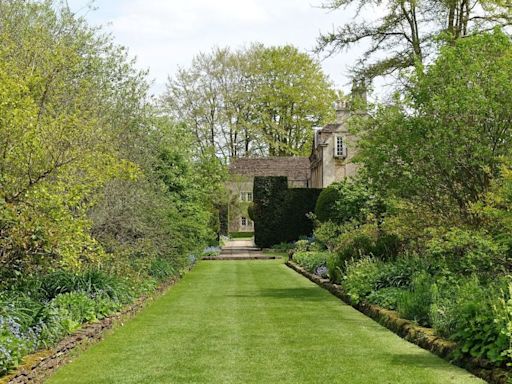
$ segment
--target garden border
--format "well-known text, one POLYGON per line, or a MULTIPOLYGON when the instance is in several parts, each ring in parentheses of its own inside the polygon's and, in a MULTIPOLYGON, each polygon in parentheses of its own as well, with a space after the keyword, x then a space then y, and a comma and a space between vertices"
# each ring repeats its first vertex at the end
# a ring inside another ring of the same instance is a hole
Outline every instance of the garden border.
POLYGON ((508 380, 512 377, 511 371, 504 368, 497 367, 487 360, 467 357, 455 360, 452 357, 457 344, 452 341, 436 336, 433 329, 419 326, 412 321, 401 318, 397 312, 364 302, 359 304, 353 303, 351 299, 341 286, 333 283, 326 279, 309 272, 289 259, 285 264, 290 268, 302 275, 343 301, 387 328, 399 336, 416 345, 431 352, 456 365, 463 368, 492 384, 507 384, 508 380))
POLYGON ((14 371, 0 378, 0 384, 41 384, 53 373, 59 368, 71 361, 72 354, 80 348, 84 348, 102 340, 106 333, 117 325, 123 326, 125 321, 133 317, 137 314, 150 302, 163 295, 180 280, 181 274, 179 277, 175 277, 157 287, 156 291, 141 297, 121 310, 99 321, 84 324, 80 329, 62 339, 55 347, 30 354, 23 358, 23 363, 18 366, 14 371))

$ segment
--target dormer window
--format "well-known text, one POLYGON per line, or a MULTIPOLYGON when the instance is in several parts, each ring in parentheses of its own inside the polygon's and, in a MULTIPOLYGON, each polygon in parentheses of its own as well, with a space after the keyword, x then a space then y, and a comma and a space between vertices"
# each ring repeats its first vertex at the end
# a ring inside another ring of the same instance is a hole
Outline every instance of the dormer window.
POLYGON ((334 157, 339 158, 345 159, 347 156, 347 148, 345 144, 344 140, 342 136, 335 136, 334 157))

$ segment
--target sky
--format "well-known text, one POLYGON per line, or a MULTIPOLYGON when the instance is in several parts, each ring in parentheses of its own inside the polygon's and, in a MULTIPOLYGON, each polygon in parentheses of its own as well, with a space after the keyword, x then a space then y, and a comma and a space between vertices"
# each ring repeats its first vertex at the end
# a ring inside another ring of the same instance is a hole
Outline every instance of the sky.
MULTIPOLYGON (((140 68, 149 69, 149 77, 154 81, 152 92, 159 95, 164 89, 168 76, 172 76, 179 66, 188 67, 193 57, 200 52, 208 52, 215 47, 224 47, 241 48, 255 42, 260 42, 266 45, 278 45, 291 44, 311 54, 320 32, 328 32, 350 20, 352 16, 351 12, 342 10, 332 11, 319 8, 323 0, 96 0, 93 4, 95 10, 89 10, 90 0, 68 0, 69 7, 79 15, 85 16, 91 25, 103 25, 105 30, 112 33, 116 42, 127 47, 131 55, 137 57, 137 64, 140 68)), ((347 94, 350 90, 349 67, 355 63, 361 51, 361 46, 346 52, 339 53, 327 58, 323 55, 318 57, 324 71, 329 77, 337 89, 343 89, 347 94)))

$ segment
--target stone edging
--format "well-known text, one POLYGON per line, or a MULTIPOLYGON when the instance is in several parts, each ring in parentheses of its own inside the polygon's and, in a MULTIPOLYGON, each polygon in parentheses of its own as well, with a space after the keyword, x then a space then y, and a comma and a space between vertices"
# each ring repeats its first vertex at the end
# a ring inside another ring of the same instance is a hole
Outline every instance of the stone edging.
POLYGON ((354 304, 351 299, 342 287, 307 271, 302 267, 291 261, 287 261, 286 265, 295 271, 299 273, 340 299, 381 324, 401 337, 467 370, 490 383, 495 384, 506 384, 508 380, 512 376, 510 371, 493 365, 489 361, 482 359, 468 358, 464 358, 454 361, 451 357, 456 347, 456 343, 437 336, 432 329, 419 326, 413 322, 399 317, 399 314, 395 311, 385 309, 376 305, 365 303, 354 304))
POLYGON ((108 330, 112 329, 117 324, 123 325, 123 322, 132 317, 143 309, 148 302, 164 293, 180 279, 174 278, 169 281, 159 286, 156 291, 149 295, 141 297, 120 311, 97 322, 88 323, 72 334, 67 336, 57 344, 54 348, 37 352, 33 354, 25 356, 21 365, 16 368, 14 372, 0 378, 0 384, 40 384, 61 366, 67 363, 71 357, 71 353, 81 347, 100 341, 108 330))
POLYGON ((222 256, 210 256, 204 257, 200 260, 243 260, 270 260, 279 259, 282 257, 278 256, 243 256, 238 257, 236 256, 224 256, 220 255, 222 256))

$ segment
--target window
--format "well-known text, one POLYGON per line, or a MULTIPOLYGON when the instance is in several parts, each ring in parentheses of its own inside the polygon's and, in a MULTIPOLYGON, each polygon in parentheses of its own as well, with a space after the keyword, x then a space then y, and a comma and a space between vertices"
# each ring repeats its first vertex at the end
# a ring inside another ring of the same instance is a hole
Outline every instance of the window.
POLYGON ((243 226, 247 226, 247 218, 245 217, 241 217, 241 225, 243 226))
POLYGON ((347 149, 344 142, 343 137, 339 136, 335 136, 335 141, 334 156, 337 157, 342 158, 346 158, 347 156, 347 149))
POLYGON ((253 193, 251 192, 240 192, 240 201, 249 201, 249 202, 253 200, 253 193))

